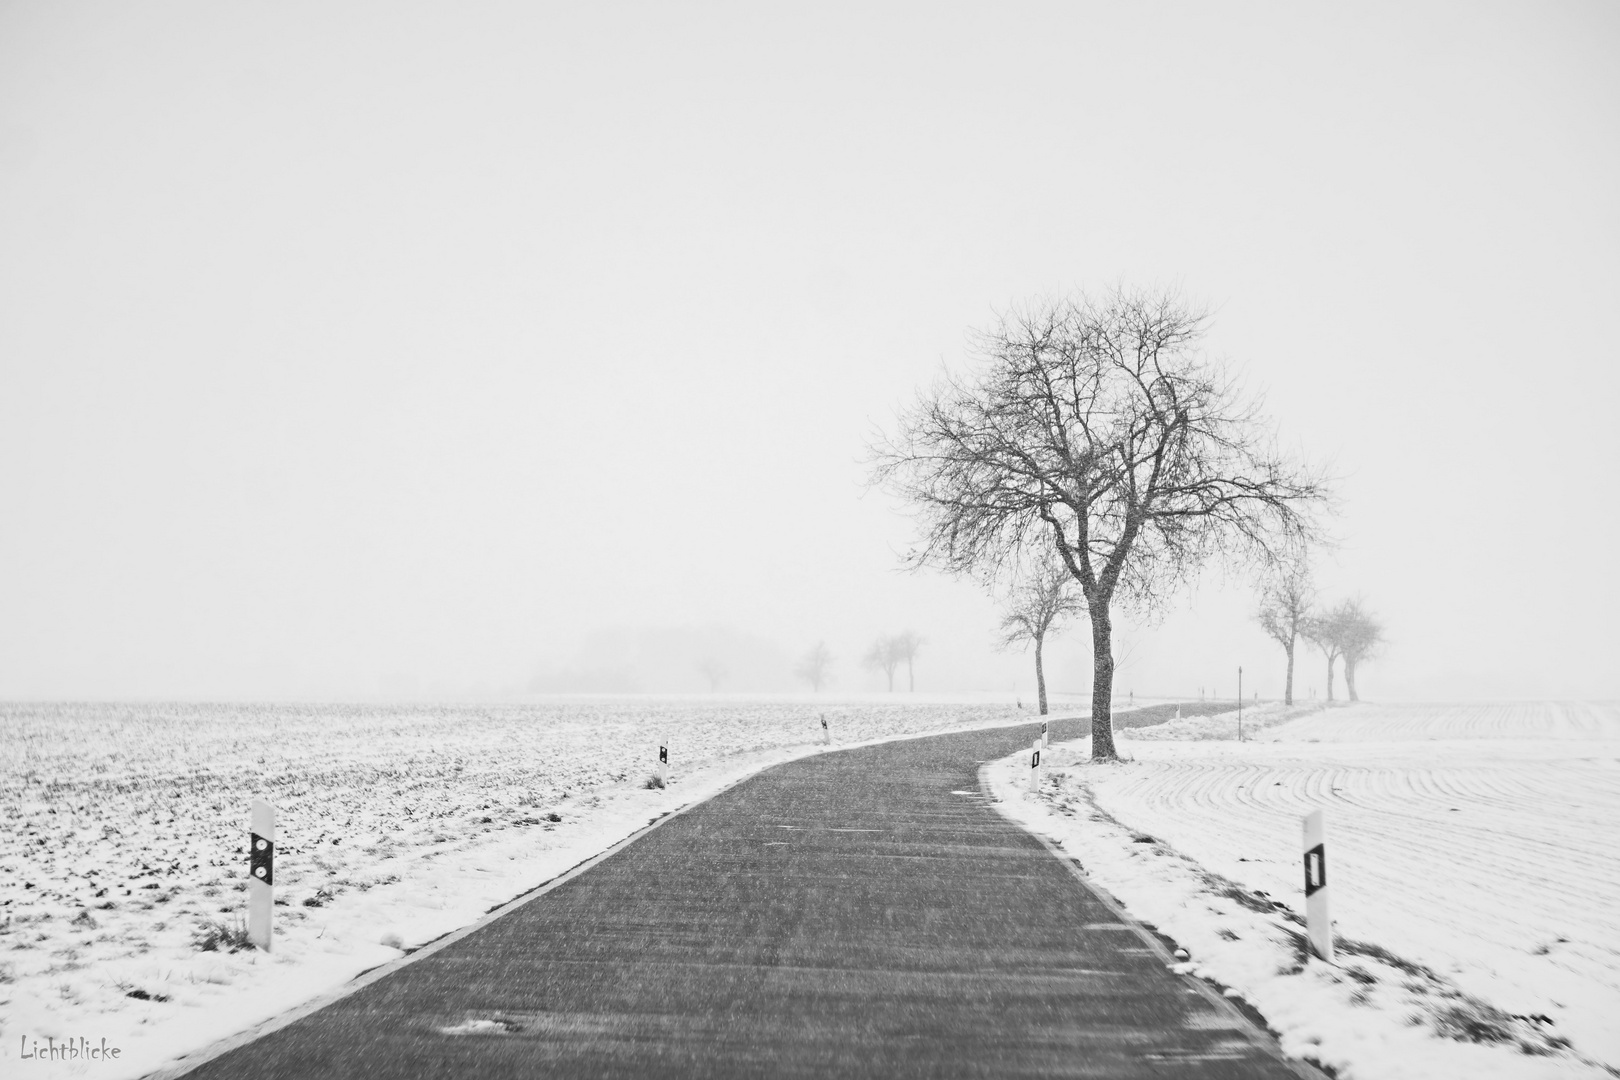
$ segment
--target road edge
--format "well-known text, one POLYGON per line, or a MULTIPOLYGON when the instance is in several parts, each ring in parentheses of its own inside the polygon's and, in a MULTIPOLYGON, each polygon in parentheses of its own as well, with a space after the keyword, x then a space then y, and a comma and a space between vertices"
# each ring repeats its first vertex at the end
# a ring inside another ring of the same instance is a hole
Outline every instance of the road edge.
MULTIPOLYGON (((434 939, 287 1010, 188 1053, 156 1069, 140 1075, 139 1080, 176 1080, 217 1058, 290 1025, 361 990, 408 965, 448 947, 516 909, 567 883, 671 820, 775 768, 810 757, 895 742, 945 736, 972 731, 1038 724, 1040 717, 971 725, 946 731, 901 734, 837 745, 809 744, 803 753, 763 764, 692 801, 668 811, 615 842, 537 886, 493 907, 474 921, 434 939)), ((1048 716, 1049 721, 1082 719, 1074 716, 1048 716)))
POLYGON ((1165 966, 1169 974, 1181 981, 1230 1018, 1259 1046, 1270 1056, 1287 1067, 1303 1080, 1331 1080, 1330 1076, 1311 1062, 1286 1055, 1273 1032, 1262 1028, 1204 980, 1190 974, 1183 974, 1173 970, 1178 962, 1157 936, 1124 908, 1113 896, 1090 880, 1073 856, 1063 851, 1047 837, 1031 829, 1003 809, 1003 802, 993 793, 987 772, 1003 758, 982 764, 977 771, 976 778, 984 801, 1005 820, 1036 840, 1076 879, 1085 890, 1129 928, 1165 966))

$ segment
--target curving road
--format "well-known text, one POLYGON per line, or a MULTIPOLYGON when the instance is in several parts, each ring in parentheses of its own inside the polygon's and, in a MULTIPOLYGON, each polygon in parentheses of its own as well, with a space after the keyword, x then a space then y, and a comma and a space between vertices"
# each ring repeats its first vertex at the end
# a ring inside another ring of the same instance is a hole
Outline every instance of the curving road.
MULTIPOLYGON (((1168 971, 1158 954, 1040 843, 988 807, 976 781, 979 764, 1029 746, 1036 728, 1032 726, 939 736, 829 753, 775 767, 660 825, 579 875, 300 1020, 206 1062, 190 1078, 410 1077, 1225 1077, 1249 1079, 1305 1075, 1225 1004, 1168 971)), ((1078 735, 1077 721, 1064 721, 1054 735, 1078 735)))

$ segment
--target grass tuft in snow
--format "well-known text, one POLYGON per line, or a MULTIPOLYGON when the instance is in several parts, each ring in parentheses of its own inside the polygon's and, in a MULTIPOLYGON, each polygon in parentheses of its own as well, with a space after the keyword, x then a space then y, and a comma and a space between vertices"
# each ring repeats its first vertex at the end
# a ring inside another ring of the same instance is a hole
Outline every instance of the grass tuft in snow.
POLYGON ((165 994, 152 992, 133 983, 121 980, 114 983, 115 988, 128 998, 136 1000, 164 1003, 170 1000, 170 996, 165 994))
POLYGON ((252 947, 245 920, 239 917, 233 920, 204 919, 193 932, 192 944, 199 952, 233 952, 242 951, 252 947))
POLYGON ((1510 1044, 1526 1055, 1547 1056, 1572 1049, 1569 1039, 1545 1033, 1532 1018, 1507 1013, 1468 995, 1456 993, 1447 995, 1441 1004, 1431 1010, 1427 1019, 1432 1029, 1438 1034, 1455 1041, 1494 1044, 1510 1044))

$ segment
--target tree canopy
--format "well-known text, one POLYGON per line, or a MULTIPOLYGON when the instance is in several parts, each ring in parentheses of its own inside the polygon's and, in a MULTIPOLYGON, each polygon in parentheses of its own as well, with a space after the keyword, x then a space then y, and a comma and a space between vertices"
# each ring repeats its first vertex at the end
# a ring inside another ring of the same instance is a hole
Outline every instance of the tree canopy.
POLYGON ((873 446, 874 478, 911 504, 922 534, 908 562, 982 575, 1045 547, 1055 554, 1082 590, 1093 633, 1093 756, 1114 758, 1110 717, 1113 674, 1111 610, 1115 603, 1156 610, 1210 558, 1273 561, 1297 549, 1314 536, 1310 511, 1327 496, 1323 478, 1279 452, 1256 399, 1243 394, 1225 365, 1203 351, 1208 317, 1171 292, 1120 289, 1096 299, 1083 295, 1019 309, 977 338, 977 362, 966 374, 945 376, 900 416, 897 431, 873 446))

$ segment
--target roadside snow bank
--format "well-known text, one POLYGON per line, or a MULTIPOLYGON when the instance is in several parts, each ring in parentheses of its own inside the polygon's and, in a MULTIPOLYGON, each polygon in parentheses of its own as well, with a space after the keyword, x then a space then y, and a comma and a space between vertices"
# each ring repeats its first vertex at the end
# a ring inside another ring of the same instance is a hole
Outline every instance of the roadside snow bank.
MULTIPOLYGON (((1190 949, 1193 969, 1253 1003, 1279 1033, 1285 1050, 1357 1077, 1480 1077, 1603 1076, 1620 1061, 1613 1016, 1620 1007, 1620 916, 1612 902, 1620 882, 1620 786, 1614 780, 1620 744, 1606 737, 1615 728, 1576 711, 1596 739, 1464 739, 1455 713, 1431 708, 1404 717, 1385 708, 1378 718, 1344 709, 1364 730, 1399 729, 1399 740, 1377 743, 1323 740, 1336 717, 1332 711, 1264 729, 1258 742, 1231 742, 1220 717, 1180 723, 1180 742, 1152 729, 1117 733, 1126 764, 1092 765, 1088 740, 1054 746, 1046 785, 1038 796, 1029 796, 1024 755, 988 766, 988 778, 1004 812, 1033 831, 1053 838, 1132 913, 1190 949), (1300 819, 1316 806, 1328 808, 1336 929, 1344 949, 1338 969, 1304 961, 1301 942, 1300 819), (1433 723, 1447 738, 1424 738, 1422 724, 1433 723)), ((1484 713, 1483 731, 1528 734, 1522 709, 1509 718, 1484 713)), ((1549 710, 1546 725, 1568 732, 1568 710, 1549 710)))

